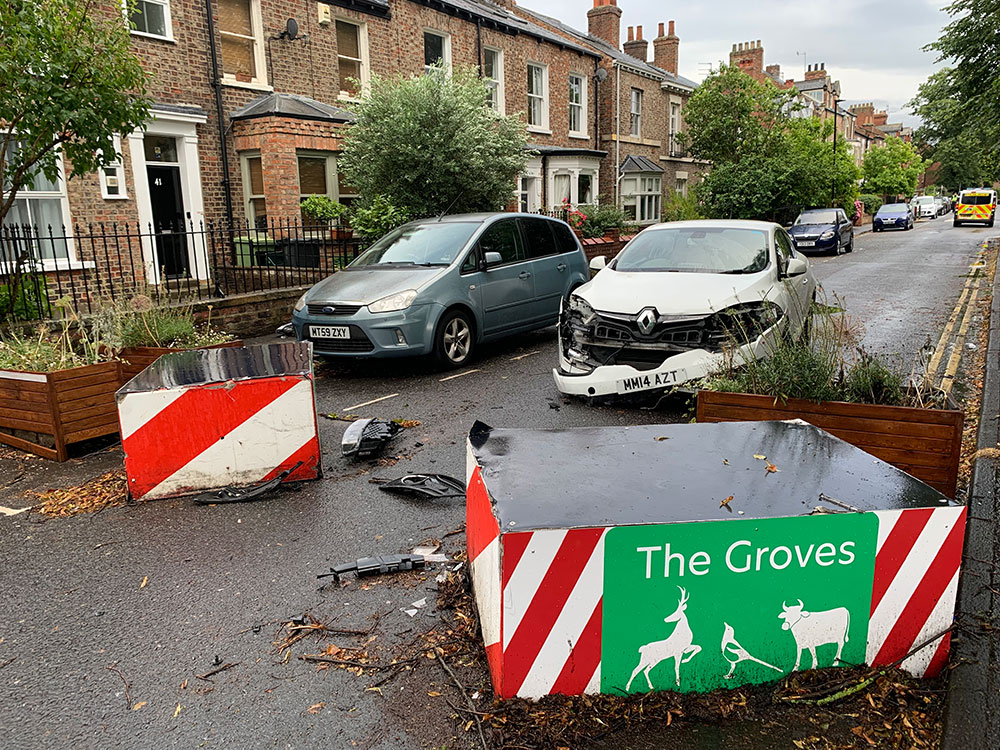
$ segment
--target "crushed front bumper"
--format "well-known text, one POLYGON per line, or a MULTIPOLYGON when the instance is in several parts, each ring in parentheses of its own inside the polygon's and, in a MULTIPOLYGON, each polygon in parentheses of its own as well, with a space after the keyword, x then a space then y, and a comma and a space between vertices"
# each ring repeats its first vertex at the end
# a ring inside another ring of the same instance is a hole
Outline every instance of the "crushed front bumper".
POLYGON ((649 370, 639 370, 629 365, 618 364, 601 366, 588 371, 573 365, 560 353, 559 367, 552 371, 557 388, 562 394, 578 396, 598 396, 621 395, 662 389, 707 376, 722 364, 724 355, 697 349, 668 356, 660 366, 649 370))

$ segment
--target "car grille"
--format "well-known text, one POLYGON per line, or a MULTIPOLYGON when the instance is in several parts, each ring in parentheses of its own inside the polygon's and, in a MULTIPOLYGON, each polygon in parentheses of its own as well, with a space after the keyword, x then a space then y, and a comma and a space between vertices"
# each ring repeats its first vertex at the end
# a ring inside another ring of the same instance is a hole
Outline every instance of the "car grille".
POLYGON ((361 309, 362 305, 353 305, 333 303, 327 304, 308 304, 307 308, 310 315, 352 315, 356 313, 361 309))
POLYGON ((350 339, 338 339, 310 337, 316 352, 333 352, 342 353, 357 352, 362 353, 374 350, 374 345, 363 331, 358 326, 350 326, 350 339))
POLYGON ((715 337, 708 318, 686 318, 681 320, 659 319, 648 334, 642 333, 635 318, 631 316, 624 316, 612 318, 599 314, 597 323, 593 327, 591 336, 593 343, 619 345, 636 342, 640 347, 653 345, 660 353, 666 349, 684 350, 698 348, 712 343, 715 337))

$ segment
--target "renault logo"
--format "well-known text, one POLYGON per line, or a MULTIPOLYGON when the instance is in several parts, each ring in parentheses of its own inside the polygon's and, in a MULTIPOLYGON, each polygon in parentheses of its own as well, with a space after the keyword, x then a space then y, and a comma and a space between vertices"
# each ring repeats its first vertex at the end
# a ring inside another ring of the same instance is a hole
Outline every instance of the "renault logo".
POLYGON ((658 315, 655 308, 646 308, 641 311, 637 317, 637 321, 638 327, 641 333, 647 335, 652 331, 657 321, 658 315))

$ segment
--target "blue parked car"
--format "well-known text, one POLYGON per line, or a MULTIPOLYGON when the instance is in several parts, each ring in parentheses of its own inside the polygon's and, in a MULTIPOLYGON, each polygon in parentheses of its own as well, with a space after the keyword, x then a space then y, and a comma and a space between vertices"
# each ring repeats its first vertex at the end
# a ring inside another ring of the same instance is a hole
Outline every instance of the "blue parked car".
POLYGON ((854 247, 853 226, 842 208, 827 208, 802 211, 788 231, 795 243, 796 249, 802 252, 817 252, 832 253, 838 255, 842 252, 852 252, 854 247))
POLYGON ((873 232, 878 232, 887 229, 897 228, 907 230, 912 229, 914 225, 914 218, 910 208, 906 203, 897 203, 895 204, 885 204, 880 207, 873 218, 873 232))
POLYGON ((293 323, 298 340, 312 340, 315 354, 331 357, 389 357, 433 354, 444 366, 459 367, 470 361, 478 343, 556 324, 562 300, 591 277, 580 242, 565 222, 539 215, 504 213, 447 216, 411 222, 388 233, 345 268, 315 285, 301 297, 294 307, 293 323))

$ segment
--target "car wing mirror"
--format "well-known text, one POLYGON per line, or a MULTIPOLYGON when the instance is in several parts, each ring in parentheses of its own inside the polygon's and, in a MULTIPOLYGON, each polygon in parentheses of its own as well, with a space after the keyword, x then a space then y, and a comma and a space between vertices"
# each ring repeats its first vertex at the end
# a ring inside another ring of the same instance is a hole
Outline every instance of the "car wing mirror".
POLYGON ((603 269, 607 266, 607 257, 603 255, 595 257, 591 259, 589 266, 592 271, 599 271, 603 269))
POLYGON ((481 270, 486 270, 490 267, 501 264, 503 261, 502 255, 498 252, 485 252, 483 258, 483 262, 481 270))
POLYGON ((806 261, 801 258, 793 257, 788 259, 786 266, 785 273, 786 277, 793 277, 803 275, 809 269, 806 261))

